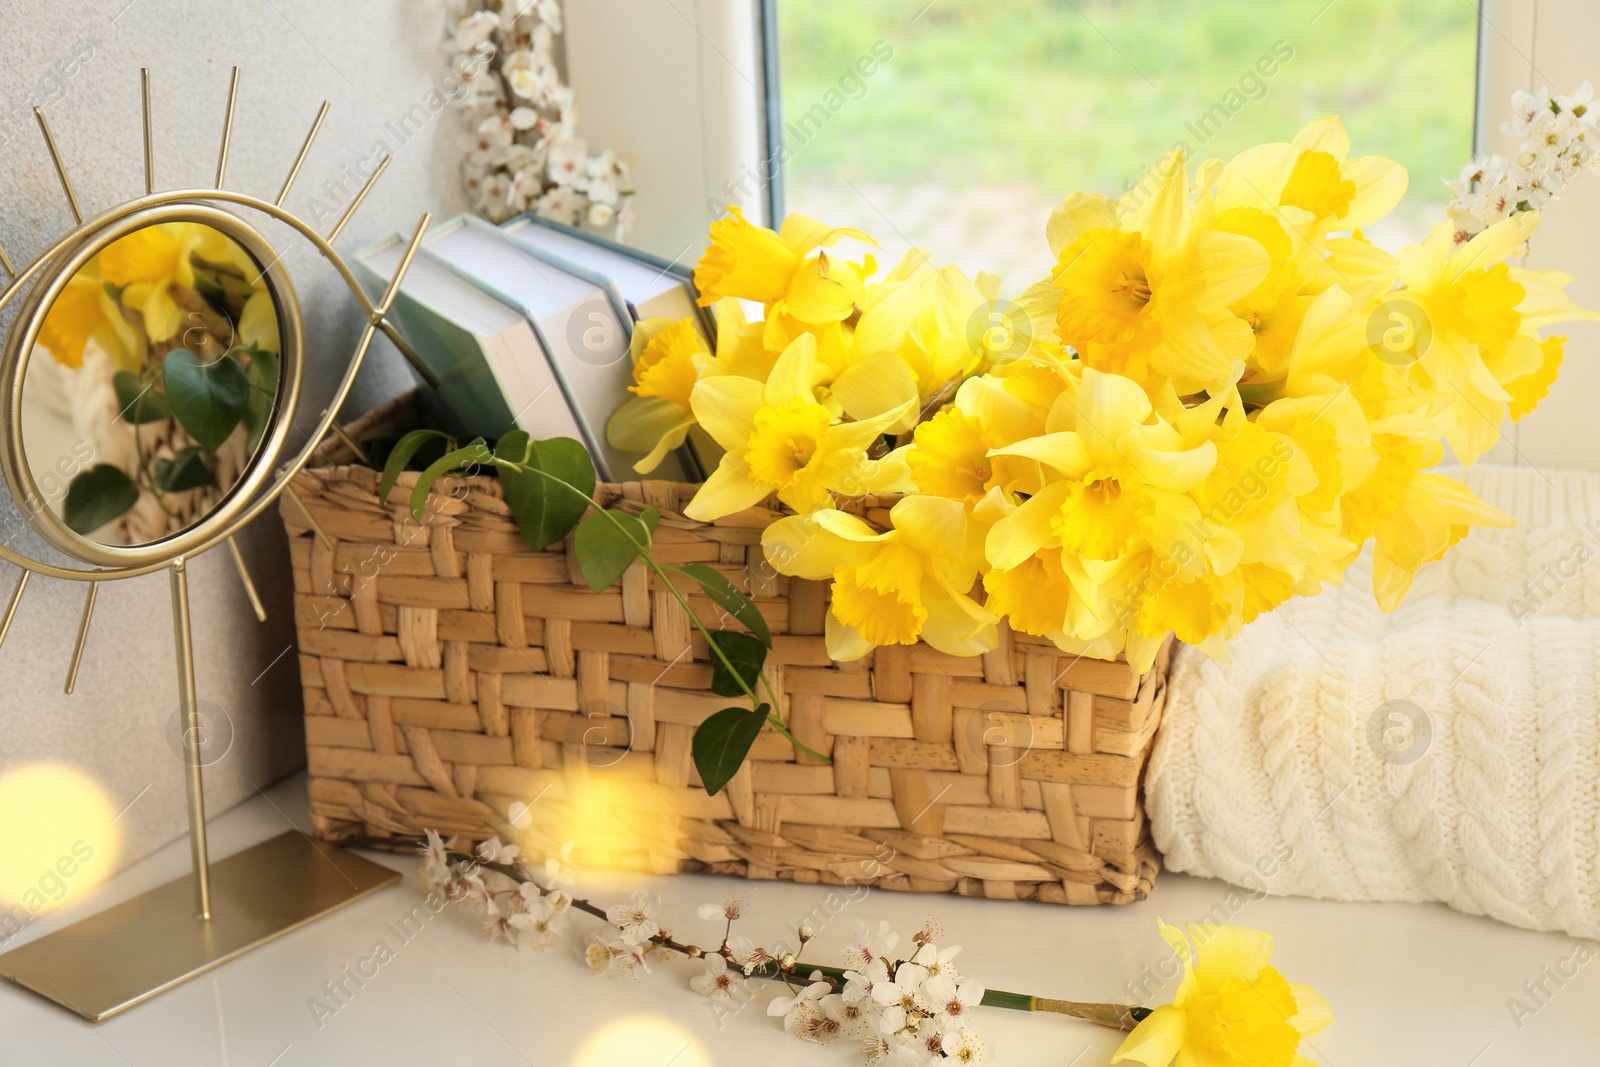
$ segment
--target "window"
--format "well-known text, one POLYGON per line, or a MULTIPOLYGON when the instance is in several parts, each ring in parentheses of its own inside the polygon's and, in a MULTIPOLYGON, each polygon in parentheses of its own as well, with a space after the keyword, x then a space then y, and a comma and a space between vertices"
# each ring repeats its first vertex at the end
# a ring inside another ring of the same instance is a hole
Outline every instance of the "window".
POLYGON ((790 157, 781 175, 784 209, 863 229, 882 240, 889 264, 914 243, 928 248, 936 261, 1001 273, 1004 293, 1014 295, 1052 266, 1042 229, 1052 207, 1075 189, 1119 196, 1171 147, 1182 142, 1194 158, 1227 158, 1256 143, 1287 140, 1307 121, 1332 113, 1344 119, 1356 153, 1389 155, 1409 168, 1412 184, 1401 207, 1369 236, 1389 248, 1417 239, 1442 217, 1447 195, 1439 180, 1454 175, 1472 153, 1478 31, 1476 6, 1463 0, 914 0, 773 0, 781 75, 782 135, 790 157))

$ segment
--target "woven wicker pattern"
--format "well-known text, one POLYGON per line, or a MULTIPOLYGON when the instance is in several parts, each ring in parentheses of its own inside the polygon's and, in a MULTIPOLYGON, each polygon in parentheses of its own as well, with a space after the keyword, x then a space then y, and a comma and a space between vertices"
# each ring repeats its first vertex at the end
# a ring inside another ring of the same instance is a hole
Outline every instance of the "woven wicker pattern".
MULTIPOLYGON (((711 694, 707 648, 671 595, 638 563, 612 589, 596 594, 584 585, 566 551, 532 552, 521 542, 493 479, 441 481, 421 523, 405 510, 413 474, 380 503, 375 472, 355 465, 306 470, 281 509, 291 539, 314 824, 324 838, 417 833, 426 827, 478 837, 519 833, 534 854, 576 839, 581 863, 662 871, 706 870, 750 876, 1082 904, 1130 902, 1146 895, 1158 866, 1141 806, 1140 778, 1160 715, 1168 654, 1142 679, 1128 665, 1067 656, 1046 641, 1002 630, 1001 647, 982 657, 956 658, 923 645, 884 647, 857 663, 833 663, 823 647, 827 586, 776 575, 761 557, 760 534, 780 513, 759 507, 707 525, 681 515, 694 487, 654 482, 601 487, 602 502, 662 509, 656 555, 662 562, 709 562, 752 593, 776 635, 768 665, 782 716, 799 739, 832 758, 831 766, 797 753, 769 727, 758 740, 747 763, 718 796, 706 796, 690 759, 693 728, 731 700, 711 694)), ((694 610, 711 626, 738 626, 684 578, 694 610)), ((887 513, 870 497, 858 509, 870 521, 887 513)))

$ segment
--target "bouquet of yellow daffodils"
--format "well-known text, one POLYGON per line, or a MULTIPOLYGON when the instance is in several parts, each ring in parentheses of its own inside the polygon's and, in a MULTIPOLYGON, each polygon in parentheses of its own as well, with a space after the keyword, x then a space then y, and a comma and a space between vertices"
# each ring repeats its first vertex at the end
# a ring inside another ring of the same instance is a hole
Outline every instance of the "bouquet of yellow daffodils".
POLYGON ((1121 200, 1077 192, 1054 209, 1045 231, 1057 266, 1012 304, 997 300, 998 279, 935 265, 918 249, 881 277, 870 253, 851 260, 838 246, 875 244, 866 234, 791 215, 774 234, 732 210, 714 225, 694 278, 718 325, 714 352, 689 322, 644 321, 635 335, 634 393, 609 426, 613 444, 649 453, 637 469, 647 473, 697 425, 725 451, 687 512, 708 521, 775 497, 795 513, 766 529, 765 555, 781 574, 833 582, 826 643, 837 661, 920 640, 957 656, 995 648, 1001 622, 1072 652, 1148 666, 1168 633, 1217 657, 1244 623, 1294 597, 1337 583, 1370 539, 1374 593, 1386 611, 1398 605, 1418 570, 1476 527, 1512 524, 1457 481, 1430 471, 1449 449, 1469 465, 1546 395, 1562 360, 1564 338, 1538 332, 1556 321, 1598 317, 1567 301, 1564 274, 1510 267, 1538 223, 1538 211, 1520 210, 1469 237, 1446 221, 1397 257, 1371 244, 1360 231, 1393 209, 1408 185, 1404 167, 1380 156, 1350 158, 1345 129, 1335 117, 1312 122, 1293 139, 1194 166, 1176 149, 1121 200), (835 506, 864 493, 901 494, 884 531, 835 506))

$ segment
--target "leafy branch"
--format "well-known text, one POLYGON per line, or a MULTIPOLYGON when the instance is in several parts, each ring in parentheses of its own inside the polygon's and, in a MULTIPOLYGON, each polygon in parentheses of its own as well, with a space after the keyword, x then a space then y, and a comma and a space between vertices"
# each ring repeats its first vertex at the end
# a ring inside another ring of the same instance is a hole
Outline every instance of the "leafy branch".
POLYGON ((377 494, 386 501, 402 472, 442 447, 444 451, 422 469, 408 501, 412 516, 420 521, 431 488, 441 476, 489 470, 498 477, 520 535, 533 551, 542 551, 573 535, 573 551, 586 583, 596 592, 611 588, 636 561, 642 562, 671 594, 706 641, 713 660, 712 692, 720 696, 747 698, 750 707, 730 706, 711 714, 694 732, 691 754, 708 794, 716 795, 737 772, 764 726, 771 726, 800 751, 827 763, 827 758, 799 741, 775 712, 778 696, 763 667, 774 642, 768 625, 756 605, 723 574, 705 563, 663 564, 651 554, 661 512, 650 506, 638 514, 601 505, 594 497, 596 478, 592 461, 581 443, 564 437, 536 441, 520 429, 502 437, 492 446, 480 437, 464 445, 440 431, 417 430, 396 441, 387 458, 377 494), (695 611, 672 576, 687 577, 749 632, 710 629, 695 611))

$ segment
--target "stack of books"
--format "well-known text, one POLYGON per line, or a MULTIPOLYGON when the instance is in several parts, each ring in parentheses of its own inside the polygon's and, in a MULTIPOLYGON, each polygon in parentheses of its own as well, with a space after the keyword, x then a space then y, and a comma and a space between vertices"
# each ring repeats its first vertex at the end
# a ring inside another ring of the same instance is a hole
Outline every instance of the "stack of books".
MULTIPOLYGON (((403 332, 440 383, 436 391, 425 390, 441 428, 458 435, 494 438, 519 428, 537 439, 568 436, 586 445, 602 481, 631 479, 638 455, 621 453, 607 444, 605 426, 632 384, 631 339, 635 322, 652 317, 691 318, 714 351, 711 319, 698 305, 689 269, 530 214, 497 226, 467 214, 431 228, 404 278, 393 309, 403 332)), ((358 271, 375 301, 387 287, 406 245, 397 233, 359 252, 358 271)), ((683 481, 703 480, 706 450, 686 447, 667 457, 650 477, 683 481)))

